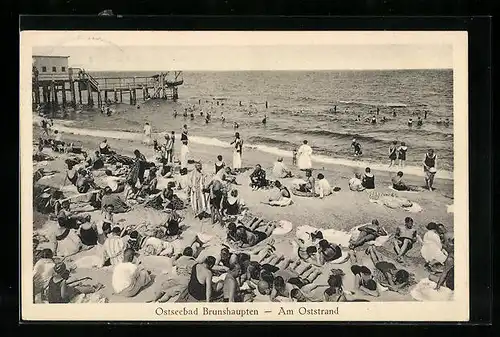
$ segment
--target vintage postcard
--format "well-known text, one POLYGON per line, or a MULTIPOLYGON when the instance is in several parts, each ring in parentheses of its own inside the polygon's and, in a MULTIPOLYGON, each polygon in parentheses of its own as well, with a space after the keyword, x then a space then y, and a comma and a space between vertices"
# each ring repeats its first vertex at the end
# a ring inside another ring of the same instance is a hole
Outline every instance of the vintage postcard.
POLYGON ((22 289, 22 320, 254 321, 465 321, 469 320, 468 141, 467 32, 343 32, 339 31, 241 32, 190 31, 178 32, 96 31, 22 31, 20 41, 20 65, 22 289))

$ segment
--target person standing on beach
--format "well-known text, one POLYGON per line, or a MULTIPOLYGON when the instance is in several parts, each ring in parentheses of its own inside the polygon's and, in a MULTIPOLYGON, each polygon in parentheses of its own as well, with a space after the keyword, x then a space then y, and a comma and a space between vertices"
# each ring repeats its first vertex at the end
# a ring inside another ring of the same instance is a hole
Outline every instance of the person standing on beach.
POLYGON ((352 141, 351 145, 354 149, 354 156, 358 156, 362 154, 361 147, 360 143, 354 138, 352 141))
POLYGON ((427 153, 426 153, 424 157, 423 164, 425 176, 426 187, 431 191, 433 190, 433 185, 434 177, 437 171, 437 155, 435 154, 433 149, 429 149, 427 153))
POLYGON ((166 153, 166 159, 167 163, 172 163, 173 161, 173 151, 175 139, 175 132, 173 131, 172 130, 170 138, 167 133, 167 135, 165 135, 166 143, 165 147, 166 153))
POLYGON ((186 140, 182 140, 182 143, 180 151, 180 162, 181 170, 184 169, 188 170, 187 169, 188 161, 188 157, 189 151, 187 138, 186 140))
POLYGON ((304 140, 302 145, 300 146, 298 150, 297 155, 298 166, 300 170, 304 170, 311 169, 312 167, 312 162, 311 157, 313 152, 312 148, 308 145, 308 141, 304 140))
POLYGON ((235 146, 233 154, 233 168, 237 173, 238 171, 238 174, 242 167, 242 150, 243 142, 238 131, 235 134, 235 138, 233 142, 230 144, 235 146))
POLYGON ((390 161, 389 168, 395 166, 396 161, 397 157, 397 152, 398 150, 397 145, 397 141, 393 141, 389 148, 389 157, 390 161))
POLYGON ((195 169, 191 172, 189 187, 189 191, 191 206, 195 216, 200 218, 200 220, 208 213, 209 199, 209 194, 205 192, 208 184, 208 180, 205 174, 202 169, 202 165, 199 161, 195 165, 195 169))
POLYGON ((187 143, 188 139, 188 128, 186 124, 184 124, 182 131, 181 137, 181 141, 186 141, 187 143))
POLYGON ((399 147, 398 148, 398 152, 399 166, 400 168, 404 168, 406 159, 406 153, 408 149, 405 143, 406 142, 401 142, 401 146, 399 147))
POLYGON ((144 128, 144 138, 143 142, 148 145, 150 144, 151 140, 151 135, 152 129, 149 123, 147 122, 146 121, 144 128))

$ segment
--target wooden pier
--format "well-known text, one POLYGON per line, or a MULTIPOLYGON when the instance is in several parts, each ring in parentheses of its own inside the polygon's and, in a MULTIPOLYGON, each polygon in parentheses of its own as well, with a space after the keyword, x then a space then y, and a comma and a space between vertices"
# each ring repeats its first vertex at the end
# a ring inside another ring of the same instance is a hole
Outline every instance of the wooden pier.
POLYGON ((169 99, 174 101, 178 100, 178 86, 183 84, 182 71, 164 72, 152 76, 130 77, 94 77, 83 69, 77 68, 68 68, 68 77, 63 79, 59 78, 55 79, 39 76, 38 72, 34 67, 32 81, 33 108, 39 107, 55 116, 56 112, 60 110, 64 111, 69 107, 75 108, 79 105, 84 107, 91 108, 97 104, 99 108, 104 104, 120 103, 137 104, 138 98, 144 101, 148 99, 169 99))

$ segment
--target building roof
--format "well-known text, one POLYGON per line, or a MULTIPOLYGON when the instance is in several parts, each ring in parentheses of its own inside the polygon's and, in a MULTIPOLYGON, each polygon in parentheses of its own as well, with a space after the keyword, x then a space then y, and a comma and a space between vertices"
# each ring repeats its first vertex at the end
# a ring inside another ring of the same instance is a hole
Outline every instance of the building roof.
POLYGON ((69 56, 58 56, 42 55, 33 55, 34 58, 69 58, 69 56))

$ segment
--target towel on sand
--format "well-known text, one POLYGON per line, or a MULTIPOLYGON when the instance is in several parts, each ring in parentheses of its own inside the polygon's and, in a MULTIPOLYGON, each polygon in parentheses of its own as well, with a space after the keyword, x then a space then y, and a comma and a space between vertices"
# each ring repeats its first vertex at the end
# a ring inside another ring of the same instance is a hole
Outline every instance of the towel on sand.
MULTIPOLYGON (((358 229, 367 224, 363 224, 354 227, 348 232, 331 229, 322 229, 313 227, 306 225, 297 227, 296 233, 296 237, 303 240, 306 244, 310 244, 310 233, 313 233, 317 231, 321 231, 323 235, 323 238, 330 242, 334 243, 342 247, 348 247, 350 239, 357 239, 360 233, 358 229)), ((372 244, 376 246, 382 246, 388 240, 389 236, 381 236, 374 240, 367 243, 372 244)))
POLYGON ((450 213, 454 213, 454 204, 450 205, 448 205, 447 208, 447 212, 450 213))
POLYGON ((281 220, 280 222, 279 220, 277 227, 273 230, 272 235, 284 235, 288 233, 292 230, 293 226, 294 225, 290 222, 285 220, 281 220))
POLYGON ((411 291, 410 293, 413 298, 418 301, 449 301, 453 299, 453 291, 443 286, 439 290, 435 290, 436 283, 432 281, 427 278, 420 281, 411 291))

